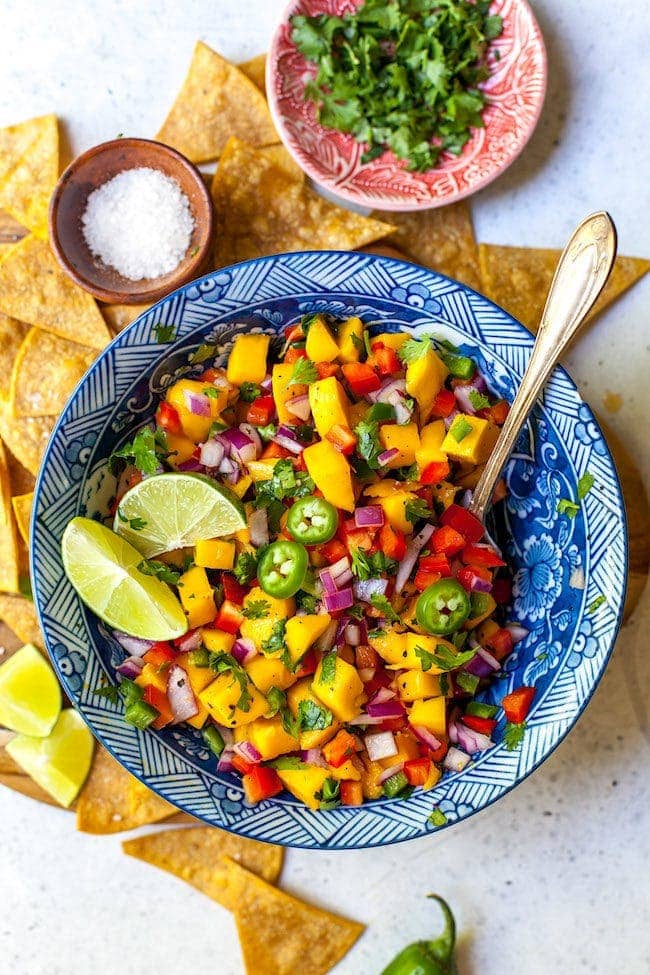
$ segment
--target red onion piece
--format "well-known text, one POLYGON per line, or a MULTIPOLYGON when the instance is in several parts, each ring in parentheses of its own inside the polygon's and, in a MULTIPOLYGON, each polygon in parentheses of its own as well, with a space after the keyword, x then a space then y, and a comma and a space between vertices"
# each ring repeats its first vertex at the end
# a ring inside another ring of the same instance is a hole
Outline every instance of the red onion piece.
POLYGON ((128 656, 116 669, 117 673, 126 678, 133 681, 141 674, 144 664, 141 658, 133 656, 128 656))
POLYGON ((312 748, 301 751, 301 760, 306 763, 315 766, 326 768, 327 764, 323 757, 321 749, 317 748, 312 748))
POLYGON ((177 470, 182 472, 197 473, 205 473, 206 469, 204 465, 197 458, 190 458, 187 460, 182 462, 177 465, 177 470))
MULTIPOLYGON (((250 438, 253 443, 255 450, 255 456, 250 459, 256 459, 261 453, 263 448, 262 441, 258 432, 254 426, 248 423, 241 423, 239 427, 240 431, 250 438)), ((246 458, 242 456, 242 460, 246 463, 250 462, 246 458)))
POLYGON ((392 403, 391 395, 397 392, 404 395, 406 391, 406 385, 405 380, 401 378, 397 379, 389 379, 385 380, 380 389, 367 394, 367 398, 371 400, 373 403, 377 402, 392 403))
MULTIPOLYGON (((455 722, 455 736, 458 746, 470 755, 487 750, 494 744, 490 738, 469 728, 460 721, 455 722)), ((451 725, 450 727, 450 738, 451 736, 451 725)))
POLYGON ((260 384, 261 389, 267 392, 272 391, 272 376, 268 375, 260 384))
POLYGON ((388 587, 388 581, 385 579, 371 579, 367 580, 359 580, 355 581, 353 588, 356 599, 365 602, 370 603, 373 594, 384 595, 388 587))
POLYGON ((380 703, 370 703, 366 705, 367 714, 373 717, 380 717, 386 720, 402 718, 405 713, 403 705, 398 700, 393 700, 380 703))
POLYGON ((393 460, 393 458, 397 456, 399 452, 396 448, 391 448, 380 453, 377 458, 378 462, 381 466, 385 466, 393 460))
POLYGON ((382 771, 376 780, 378 785, 382 784, 389 778, 403 770, 405 762, 402 761, 382 771))
POLYGON ((308 421, 311 411, 311 409, 308 395, 305 394, 294 398, 285 402, 285 408, 295 416, 303 421, 308 421))
POLYGON ((200 463, 207 468, 218 468, 225 455, 225 451, 222 443, 213 439, 211 439, 200 445, 200 463))
POLYGON ((129 654, 135 657, 142 657, 153 645, 153 641, 150 641, 135 637, 129 635, 120 631, 113 631, 114 637, 129 654))
POLYGON ((247 762, 254 764, 258 764, 261 760, 261 754, 255 746, 249 741, 244 740, 233 744, 233 751, 247 762))
POLYGON ((377 716, 373 717, 364 712, 347 722, 351 726, 369 726, 380 725, 385 722, 386 718, 381 716, 377 716))
POLYGON ((492 589, 492 582, 484 579, 475 573, 472 573, 470 587, 472 592, 490 593, 492 589))
POLYGON ((224 450, 224 456, 229 458, 231 454, 232 446, 230 440, 221 433, 216 433, 213 438, 223 446, 224 450))
POLYGON ((229 442, 231 447, 230 455, 242 463, 248 463, 256 459, 257 453, 256 446, 252 438, 238 428, 232 428, 222 432, 221 437, 229 442))
POLYGON ((323 587, 324 593, 327 595, 332 595, 337 592, 337 587, 333 579, 329 569, 324 569, 319 572, 319 577, 323 587))
POLYGON ((372 697, 369 703, 374 704, 384 703, 393 700, 396 696, 396 692, 388 687, 380 687, 372 697))
POLYGON ((276 434, 273 438, 273 442, 297 455, 301 454, 304 448, 303 444, 299 442, 295 432, 289 427, 285 425, 281 425, 278 429, 276 434))
POLYGON ((408 406, 404 401, 399 401, 393 404, 394 406, 396 417, 396 422, 401 425, 407 424, 411 419, 413 411, 413 408, 408 406))
POLYGON ((469 508, 473 497, 473 491, 470 489, 466 489, 461 496, 457 503, 462 507, 469 508))
POLYGON ((350 608, 354 602, 353 591, 349 587, 331 594, 324 593, 323 604, 328 612, 338 612, 350 608))
POLYGON ((221 474, 227 479, 229 483, 236 484, 240 478, 241 474, 241 470, 238 464, 233 460, 227 457, 224 457, 220 464, 218 469, 221 474))
POLYGON ((381 528, 385 523, 384 512, 381 506, 377 505, 368 505, 368 506, 357 508, 354 514, 354 519, 356 527, 361 528, 381 528))
POLYGON ((458 772, 462 771, 470 762, 470 756, 457 748, 450 747, 443 761, 443 766, 447 769, 458 772))
POLYGON ((329 652, 332 648, 335 642, 338 624, 336 620, 332 620, 329 625, 320 638, 319 637, 315 644, 316 649, 323 653, 329 652))
POLYGON ((343 556, 343 557, 329 566, 329 571, 331 574, 333 579, 336 581, 340 575, 344 575, 350 568, 350 562, 348 556, 343 556))
POLYGON ((251 544, 256 547, 260 547, 269 543, 268 515, 266 509, 262 508, 252 510, 248 516, 248 525, 251 544))
POLYGON ((395 589, 396 593, 400 593, 407 581, 421 551, 429 540, 434 530, 434 526, 430 524, 424 526, 408 545, 406 551, 404 558, 399 566, 395 582, 395 589))
POLYGON ((345 639, 348 645, 355 647, 360 644, 361 634, 360 627, 354 623, 348 623, 345 627, 345 639))
POLYGON ((442 746, 442 742, 426 727, 419 725, 409 725, 414 735, 428 748, 433 751, 437 751, 442 746))
POLYGON ((501 669, 501 665, 499 661, 483 647, 480 646, 476 648, 477 654, 495 671, 501 669))
POLYGON ((389 758, 397 754, 398 750, 393 735, 390 731, 367 733, 364 738, 364 743, 369 757, 371 761, 378 761, 382 759, 389 758))
POLYGON ((181 637, 174 640, 173 642, 174 646, 178 651, 183 653, 198 649, 201 643, 201 628, 196 628, 189 631, 181 637))
POLYGON ((524 639, 528 636, 530 631, 526 628, 517 623, 511 622, 512 623, 507 623, 505 628, 509 630, 513 638, 513 642, 517 643, 524 639))
POLYGON ((464 665, 463 669, 469 673, 480 678, 484 678, 490 676, 493 672, 493 668, 477 653, 475 657, 471 659, 468 663, 464 665))
POLYGON ((184 390, 184 396, 187 408, 194 416, 211 417, 211 409, 209 397, 202 393, 195 393, 189 390, 184 390))
POLYGON ((167 683, 167 695, 174 718, 174 724, 178 724, 198 714, 198 706, 186 671, 179 664, 174 664, 169 668, 167 683))
POLYGON ((235 753, 233 746, 227 745, 222 752, 217 765, 217 772, 230 772, 235 771, 234 766, 232 763, 232 759, 235 753))
POLYGON ((459 412, 457 409, 454 409, 448 416, 444 418, 444 421, 446 430, 449 430, 459 412))
POLYGON ((475 415, 476 411, 472 404, 470 397, 470 393, 475 391, 473 386, 458 385, 454 390, 454 395, 459 411, 465 414, 471 415, 475 415))
POLYGON ((239 638, 234 644, 231 651, 232 655, 240 664, 244 664, 256 656, 258 652, 256 647, 252 640, 243 638, 239 638))

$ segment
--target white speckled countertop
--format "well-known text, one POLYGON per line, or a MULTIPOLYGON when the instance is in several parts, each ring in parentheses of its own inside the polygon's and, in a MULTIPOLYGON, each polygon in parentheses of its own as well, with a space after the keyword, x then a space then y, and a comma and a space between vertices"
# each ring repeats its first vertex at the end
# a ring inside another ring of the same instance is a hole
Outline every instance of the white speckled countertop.
MULTIPOLYGON (((459 962, 460 975, 546 975, 551 972, 645 975, 650 970, 648 724, 650 589, 622 633, 608 671, 579 725, 539 771, 493 807, 443 834, 379 851, 322 854, 288 851, 283 883, 289 890, 369 924, 367 933, 338 968, 337 975, 375 975, 407 941, 433 935, 440 919, 424 895, 437 890, 454 905, 460 929, 459 962)), ((231 915, 185 885, 121 854, 119 836, 100 838, 75 833, 71 815, 0 789, 1 856, 0 975, 143 975, 202 971, 238 975, 243 971, 231 915)), ((627 0, 613 8, 596 0, 539 0, 534 6, 548 45, 550 80, 546 109, 531 144, 506 175, 472 201, 478 238, 497 243, 561 246, 575 223, 590 210, 607 208, 618 224, 620 253, 650 255, 647 175, 650 170, 650 89, 647 83, 648 20, 645 0, 627 0)), ((74 153, 119 133, 152 136, 176 93, 198 36, 236 61, 264 50, 284 0, 104 0, 1 0, 0 126, 53 110, 61 116, 74 153)), ((607 418, 634 453, 647 483, 650 479, 647 309, 650 283, 647 279, 592 326, 571 352, 567 365, 587 398, 601 412, 607 390, 623 394, 623 408, 607 418)))

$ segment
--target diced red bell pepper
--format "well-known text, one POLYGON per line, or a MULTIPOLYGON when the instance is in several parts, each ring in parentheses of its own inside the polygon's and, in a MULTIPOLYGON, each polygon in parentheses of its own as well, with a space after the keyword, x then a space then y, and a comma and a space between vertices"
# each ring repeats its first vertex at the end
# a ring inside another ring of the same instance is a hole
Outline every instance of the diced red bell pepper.
POLYGON ((372 354, 368 362, 378 373, 382 377, 387 377, 401 371, 402 366, 395 350, 385 346, 381 343, 377 342, 371 346, 372 354))
POLYGON ((445 480, 450 475, 450 464, 446 461, 436 461, 426 465, 419 477, 420 482, 427 485, 432 484, 437 484, 445 480))
POLYGON ((442 577, 450 577, 453 573, 447 556, 442 553, 438 553, 425 556, 420 558, 419 563, 419 568, 431 572, 436 572, 442 577))
POLYGON ((377 726, 379 731, 387 731, 396 732, 404 730, 407 724, 405 715, 404 717, 385 719, 381 724, 377 726))
POLYGON ((478 716, 479 715, 463 715, 461 719, 464 725, 473 730, 488 737, 490 737, 496 726, 497 722, 496 720, 478 716))
POLYGON ((156 423, 162 429, 173 434, 182 434, 182 426, 178 412, 175 407, 166 401, 162 401, 159 405, 156 414, 156 423))
POLYGON ((342 370, 346 380, 353 394, 358 397, 362 397, 381 388, 381 380, 375 371, 367 363, 350 363, 342 365, 342 370))
POLYGON ((361 781, 351 780, 343 780, 340 784, 340 794, 341 804, 347 806, 358 806, 362 805, 364 800, 361 781))
POLYGON ((493 404, 479 411, 477 415, 483 418, 491 421, 501 427, 506 420, 510 407, 506 400, 499 400, 493 404))
POLYGON ((328 431, 325 438, 332 443, 344 456, 352 454, 355 449, 357 443, 357 439, 354 433, 347 427, 341 424, 334 424, 328 431))
POLYGON ((419 592, 424 592, 429 586, 434 584, 441 579, 441 573, 420 568, 419 567, 414 578, 414 585, 419 592))
POLYGON ((506 564, 492 547, 488 545, 475 543, 468 543, 464 548, 461 554, 462 561, 473 566, 482 566, 488 568, 502 567, 506 564))
POLYGON ((283 790, 283 785, 275 769, 260 765, 252 767, 251 771, 243 775, 242 782, 247 799, 251 804, 255 804, 265 799, 271 798, 283 790))
POLYGON ((326 762, 334 768, 338 768, 351 756, 357 752, 357 741, 350 733, 343 729, 341 729, 334 738, 323 747, 322 752, 326 762))
POLYGON ((510 578, 506 576, 501 576, 493 581, 492 595, 498 605, 507 605, 510 601, 512 593, 512 582, 510 578))
POLYGON ((465 539, 461 533, 453 527, 447 524, 443 524, 442 527, 437 528, 433 533, 431 537, 431 547, 435 553, 442 553, 448 556, 454 555, 461 551, 465 545, 465 539))
POLYGON ((339 367, 337 363, 325 361, 315 363, 319 378, 320 379, 326 379, 339 374, 339 367))
POLYGON ((248 590, 245 586, 241 585, 232 574, 224 572, 221 577, 221 582, 223 587, 224 597, 227 600, 240 606, 248 590))
POLYGON ((225 599, 218 613, 215 623, 215 628, 220 629, 233 635, 237 633, 245 618, 240 607, 230 600, 225 599))
POLYGON ((431 770, 431 759, 422 757, 424 758, 412 759, 405 762, 403 770, 409 784, 413 786, 421 786, 426 782, 431 770))
POLYGON ((290 346, 286 351, 284 359, 285 364, 293 364, 300 359, 308 358, 304 347, 298 347, 290 346))
POLYGON ((152 646, 143 656, 144 662, 150 664, 155 668, 161 667, 163 664, 172 662, 175 658, 177 651, 176 652, 168 642, 156 642, 152 646))
POLYGON ((522 723, 526 719, 536 692, 535 687, 521 686, 503 698, 502 704, 507 721, 516 724, 522 723))
POLYGON ((439 418, 446 418, 452 413, 456 406, 456 400, 453 392, 443 387, 437 394, 433 402, 431 416, 439 418))
POLYGON ((357 669, 362 669, 376 668, 379 662, 379 656, 372 646, 361 644, 355 648, 355 662, 357 669))
POLYGON ((143 690, 143 699, 146 703, 155 708, 159 713, 158 717, 152 722, 152 727, 157 730, 164 728, 174 720, 174 716, 166 694, 158 688, 153 685, 147 685, 143 690))
POLYGON ((300 323, 295 323, 284 327, 283 332, 284 330, 285 339, 289 342, 295 342, 304 339, 304 334, 300 323))
POLYGON ((265 426, 269 424, 275 415, 275 402, 272 396, 268 395, 264 395, 256 398, 248 408, 246 416, 247 422, 256 426, 265 426))
POLYGON ((299 668, 296 672, 296 679, 311 675, 315 673, 321 658, 321 654, 314 648, 310 648, 303 657, 300 663, 299 668))
POLYGON ((249 762, 240 755, 236 753, 231 758, 231 762, 233 766, 242 776, 250 773, 256 767, 254 763, 249 762))
POLYGON ((266 446, 261 455, 261 459, 270 459, 279 458, 284 459, 288 458, 293 459, 294 455, 290 451, 279 445, 273 442, 271 442, 266 446))
POLYGON ((347 546, 338 538, 334 538, 322 545, 318 550, 325 560, 331 565, 348 555, 347 546))
POLYGON ((466 509, 456 504, 451 504, 443 513, 440 518, 440 524, 444 526, 448 526, 454 529, 466 538, 467 542, 478 542, 484 536, 484 528, 480 520, 466 509))
POLYGON ((390 525, 387 521, 381 528, 378 537, 379 549, 390 558, 395 560, 400 561, 404 558, 406 551, 406 541, 404 533, 390 525))
POLYGON ((478 579, 491 584, 492 579, 492 574, 489 570, 479 566, 462 566, 457 573, 457 581, 469 592, 473 591, 475 583, 478 579))
POLYGON ((498 661, 502 660, 511 653, 514 645, 514 641, 512 635, 508 629, 504 628, 500 628, 488 636, 485 640, 485 646, 498 661))

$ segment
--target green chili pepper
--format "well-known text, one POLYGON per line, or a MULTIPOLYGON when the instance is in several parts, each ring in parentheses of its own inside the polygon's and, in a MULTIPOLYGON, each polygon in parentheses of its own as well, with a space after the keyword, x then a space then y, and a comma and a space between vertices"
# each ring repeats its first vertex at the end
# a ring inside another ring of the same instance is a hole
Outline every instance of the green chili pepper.
POLYGON ((452 377, 468 380, 473 376, 476 366, 475 362, 469 357, 444 351, 440 351, 438 354, 447 367, 452 377))
POLYGON ((416 606, 416 617, 419 625, 429 633, 437 635, 445 635, 450 634, 459 629, 469 616, 470 612, 470 600, 466 590, 453 578, 444 578, 427 587, 418 598, 416 606))
POLYGON ((286 526, 293 539, 306 545, 314 545, 327 542, 335 535, 338 524, 338 514, 336 508, 324 499, 313 496, 307 496, 296 501, 288 512, 286 526))
POLYGON ((415 942, 403 949, 383 971, 380 975, 457 975, 457 970, 453 955, 456 934, 454 917, 447 903, 439 895, 427 895, 439 903, 445 918, 445 926, 442 934, 436 940, 415 942))
POLYGON ((307 551, 303 545, 293 541, 275 541, 265 550, 258 564, 257 571, 257 577, 261 588, 268 595, 275 598, 288 598, 294 595, 301 587, 307 573, 309 559, 307 551))

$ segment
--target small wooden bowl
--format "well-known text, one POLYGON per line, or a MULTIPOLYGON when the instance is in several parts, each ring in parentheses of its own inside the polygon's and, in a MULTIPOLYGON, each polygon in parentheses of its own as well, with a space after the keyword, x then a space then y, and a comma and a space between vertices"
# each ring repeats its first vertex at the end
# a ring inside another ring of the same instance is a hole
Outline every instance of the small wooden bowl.
POLYGON ((110 303, 129 304, 154 302, 198 275, 207 261, 212 239, 213 225, 213 210, 209 192, 198 170, 179 152, 153 140, 125 138, 111 141, 95 146, 75 159, 62 175, 54 191, 49 210, 49 230, 51 247, 65 272, 79 285, 99 300, 110 303), (84 238, 81 221, 90 193, 122 171, 142 167, 155 169, 176 180, 188 201, 196 225, 186 254, 176 269, 166 275, 134 281, 120 275, 115 269, 104 264, 92 254, 84 238))

